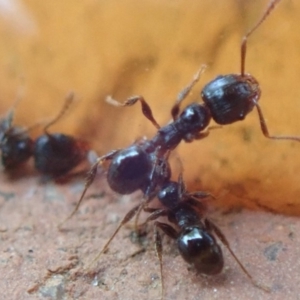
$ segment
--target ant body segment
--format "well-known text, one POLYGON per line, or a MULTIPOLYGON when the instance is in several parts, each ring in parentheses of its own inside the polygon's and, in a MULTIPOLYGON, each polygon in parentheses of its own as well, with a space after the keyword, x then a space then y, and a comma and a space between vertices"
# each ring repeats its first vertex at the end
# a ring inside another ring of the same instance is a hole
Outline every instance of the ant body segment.
POLYGON ((86 158, 88 150, 87 144, 77 139, 72 136, 60 133, 49 133, 48 131, 49 127, 56 123, 65 113, 74 100, 74 94, 70 93, 67 98, 63 108, 55 118, 44 127, 44 134, 38 137, 35 141, 33 150, 34 164, 36 169, 42 174, 56 178, 67 174, 76 167, 86 158))

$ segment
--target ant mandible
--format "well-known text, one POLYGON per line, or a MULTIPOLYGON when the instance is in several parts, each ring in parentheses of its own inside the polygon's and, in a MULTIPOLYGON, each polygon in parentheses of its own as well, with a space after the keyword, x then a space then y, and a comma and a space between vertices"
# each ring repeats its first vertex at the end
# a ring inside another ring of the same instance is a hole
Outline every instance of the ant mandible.
POLYGON ((78 165, 86 158, 88 150, 88 144, 69 135, 58 133, 52 134, 48 132, 49 128, 63 117, 74 100, 74 94, 70 93, 66 99, 64 105, 59 114, 44 126, 44 134, 34 140, 29 136, 28 132, 41 123, 38 123, 28 128, 24 128, 13 125, 14 107, 9 112, 6 117, 1 120, 0 127, 0 145, 2 165, 6 171, 10 171, 19 167, 33 156, 34 161, 34 165, 37 171, 44 175, 56 178, 66 175, 70 171, 78 165))

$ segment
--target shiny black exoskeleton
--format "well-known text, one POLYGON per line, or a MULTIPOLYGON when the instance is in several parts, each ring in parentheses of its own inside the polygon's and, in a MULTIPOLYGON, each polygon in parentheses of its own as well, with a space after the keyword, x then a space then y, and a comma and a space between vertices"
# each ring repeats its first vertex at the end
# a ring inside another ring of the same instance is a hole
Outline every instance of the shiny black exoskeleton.
POLYGON ((244 119, 253 109, 256 105, 261 93, 258 82, 250 75, 244 75, 244 76, 233 74, 229 74, 231 75, 219 76, 204 87, 201 93, 201 96, 205 104, 208 108, 214 120, 217 124, 224 125, 230 124, 244 119))
POLYGON ((43 134, 37 138, 34 143, 33 153, 34 163, 35 167, 41 174, 48 175, 55 178, 66 174, 76 167, 86 156, 86 150, 84 144, 80 142, 72 136, 59 133, 43 134))
POLYGON ((162 216, 167 216, 170 223, 174 224, 177 229, 166 223, 156 222, 155 227, 160 229, 169 236, 177 241, 177 247, 183 259, 195 267, 198 272, 208 275, 212 275, 220 273, 224 265, 224 261, 222 251, 213 234, 215 225, 203 217, 205 206, 199 199, 210 196, 206 193, 189 193, 186 191, 181 178, 179 182, 170 181, 163 186, 158 193, 157 197, 164 207, 157 209, 150 209, 152 212, 147 221, 156 219, 162 216))

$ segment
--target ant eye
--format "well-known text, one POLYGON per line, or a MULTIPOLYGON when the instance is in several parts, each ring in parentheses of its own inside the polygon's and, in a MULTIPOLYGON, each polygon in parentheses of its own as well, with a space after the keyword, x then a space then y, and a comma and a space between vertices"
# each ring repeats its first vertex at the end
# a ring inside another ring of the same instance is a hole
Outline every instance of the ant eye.
POLYGON ((206 231, 197 226, 195 227, 186 227, 180 236, 177 241, 180 253, 184 260, 193 265, 194 265, 198 272, 208 275, 211 275, 220 273, 223 267, 224 263, 222 252, 214 237, 206 231))

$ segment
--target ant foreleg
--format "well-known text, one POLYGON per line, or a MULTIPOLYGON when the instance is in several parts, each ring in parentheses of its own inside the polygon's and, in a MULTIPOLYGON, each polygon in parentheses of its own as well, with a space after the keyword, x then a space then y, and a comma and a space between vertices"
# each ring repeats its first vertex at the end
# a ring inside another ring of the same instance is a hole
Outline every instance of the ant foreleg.
POLYGON ((71 219, 78 210, 88 189, 93 182, 97 174, 97 170, 99 165, 102 165, 104 161, 113 159, 113 157, 121 150, 112 150, 107 154, 103 156, 98 158, 87 174, 84 190, 83 191, 80 198, 71 214, 62 222, 58 225, 58 228, 60 228, 70 219, 71 219))
POLYGON ((113 234, 106 243, 102 249, 99 253, 88 265, 86 269, 89 269, 92 264, 99 259, 101 255, 107 251, 109 245, 112 241, 121 228, 133 218, 139 210, 142 204, 138 204, 128 212, 120 223, 117 228, 113 234))

